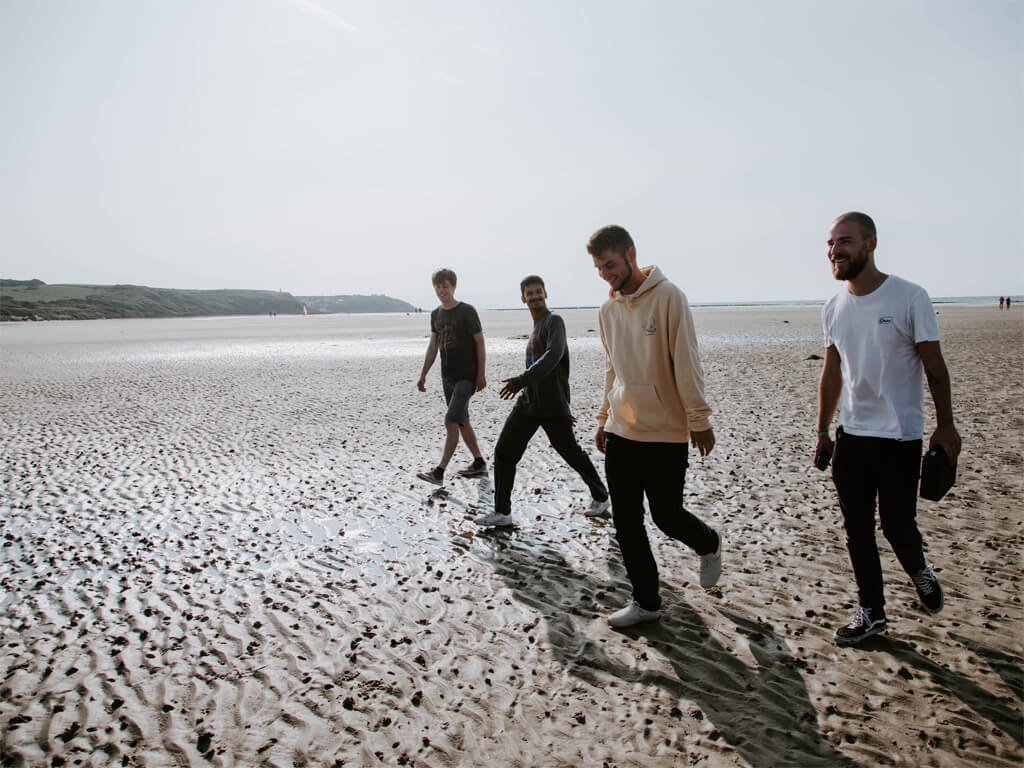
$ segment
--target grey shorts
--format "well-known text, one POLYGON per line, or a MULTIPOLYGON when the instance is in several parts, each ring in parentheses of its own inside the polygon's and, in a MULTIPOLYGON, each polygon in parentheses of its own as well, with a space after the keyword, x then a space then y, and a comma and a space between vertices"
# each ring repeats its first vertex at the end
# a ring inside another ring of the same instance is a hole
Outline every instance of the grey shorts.
POLYGON ((475 381, 466 379, 458 380, 453 382, 447 379, 442 380, 445 399, 448 406, 445 421, 455 423, 461 426, 465 424, 469 417, 468 407, 470 399, 475 391, 475 381))

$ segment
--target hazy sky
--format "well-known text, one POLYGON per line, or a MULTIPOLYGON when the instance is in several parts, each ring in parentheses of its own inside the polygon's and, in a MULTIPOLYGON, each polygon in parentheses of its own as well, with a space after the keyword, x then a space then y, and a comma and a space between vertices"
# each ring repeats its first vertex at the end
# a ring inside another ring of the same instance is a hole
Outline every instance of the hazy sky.
POLYGON ((879 227, 878 266, 924 285, 933 296, 1024 293, 1024 87, 1024 2, 1013 0, 834 2, 827 0, 652 2, 436 0, 0 0, 0 276, 51 282, 132 283, 161 287, 282 289, 297 294, 384 293, 427 307, 436 305, 428 275, 442 265, 459 273, 458 297, 484 308, 517 304, 519 278, 534 271, 546 277, 552 305, 594 305, 606 295, 584 247, 590 233, 608 222, 625 225, 636 239, 640 263, 658 263, 693 301, 821 299, 837 290, 825 260, 824 237, 835 215, 854 208, 873 214, 879 227))

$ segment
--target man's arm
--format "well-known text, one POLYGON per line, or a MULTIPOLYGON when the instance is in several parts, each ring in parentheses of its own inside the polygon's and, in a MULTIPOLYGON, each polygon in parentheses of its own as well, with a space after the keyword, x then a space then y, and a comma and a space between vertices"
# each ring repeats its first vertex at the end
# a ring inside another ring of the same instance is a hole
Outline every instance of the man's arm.
POLYGON ((606 365, 604 389, 602 404, 597 415, 598 426, 595 436, 595 444, 600 453, 605 453, 606 445, 605 425, 607 421, 610 407, 609 394, 614 384, 616 376, 611 357, 606 341, 603 323, 599 313, 599 323, 600 337, 606 353, 606 365))
POLYGON ((936 341, 925 341, 917 344, 917 349, 925 370, 927 381, 936 411, 937 426, 929 441, 929 450, 937 444, 942 447, 952 463, 956 464, 961 448, 961 439, 954 425, 952 406, 950 376, 940 349, 940 343, 936 341))
POLYGON ((609 395, 615 380, 616 375, 610 357, 606 357, 605 385, 602 403, 597 416, 598 426, 595 436, 595 444, 600 453, 605 453, 606 447, 606 442, 605 425, 607 421, 610 404, 609 401, 609 395))
POLYGON ((687 300, 681 293, 677 301, 672 303, 669 330, 673 369, 678 396, 685 410, 690 430, 691 442, 701 456, 706 456, 714 449, 715 437, 710 421, 711 409, 705 399, 703 374, 695 328, 687 300))
POLYGON ((841 358, 836 347, 831 344, 826 351, 825 361, 819 383, 817 425, 818 434, 815 447, 813 461, 818 468, 824 470, 828 465, 834 451, 834 444, 828 433, 839 403, 842 387, 841 358))
POLYGON ((432 366, 437 356, 438 348, 437 334, 432 332, 428 345, 420 377, 417 383, 417 388, 422 392, 426 391, 425 383, 427 374, 432 366))
POLYGON ((486 387, 485 365, 486 363, 486 352, 484 338, 482 331, 479 331, 473 334, 473 340, 476 346, 477 360, 477 375, 476 379, 475 390, 479 392, 486 387))
POLYGON ((546 348, 544 353, 524 372, 518 376, 505 380, 506 385, 501 392, 503 399, 509 399, 516 393, 535 381, 545 377, 554 371, 566 353, 567 347, 566 335, 564 322, 560 317, 552 316, 546 330, 546 348))

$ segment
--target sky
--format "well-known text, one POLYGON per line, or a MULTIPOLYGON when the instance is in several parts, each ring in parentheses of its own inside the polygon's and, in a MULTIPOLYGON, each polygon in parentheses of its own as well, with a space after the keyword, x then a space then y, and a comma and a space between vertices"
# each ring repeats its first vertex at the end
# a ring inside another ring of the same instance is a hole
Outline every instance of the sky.
POLYGON ((517 306, 522 276, 541 273, 553 306, 593 306, 608 295, 584 247, 592 231, 614 222, 631 231, 641 264, 657 264, 694 302, 822 299, 836 292, 824 245, 831 221, 845 210, 867 211, 878 226, 877 266, 923 285, 934 296, 1024 294, 1024 3, 1017 0, 700 0, 614 2, 602 0, 392 0, 0 0, 0 277, 74 283, 283 290, 297 295, 386 294, 426 308, 436 306, 429 275, 441 266, 458 273, 457 297, 484 309, 517 306))

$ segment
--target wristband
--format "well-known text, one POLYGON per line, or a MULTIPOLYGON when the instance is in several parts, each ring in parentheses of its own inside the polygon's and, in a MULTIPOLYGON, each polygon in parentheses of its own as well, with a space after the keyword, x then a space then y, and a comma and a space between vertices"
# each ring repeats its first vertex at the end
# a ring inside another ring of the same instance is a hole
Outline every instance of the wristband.
POLYGON ((825 436, 826 437, 830 435, 830 431, 828 430, 818 430, 815 434, 819 437, 825 436))

